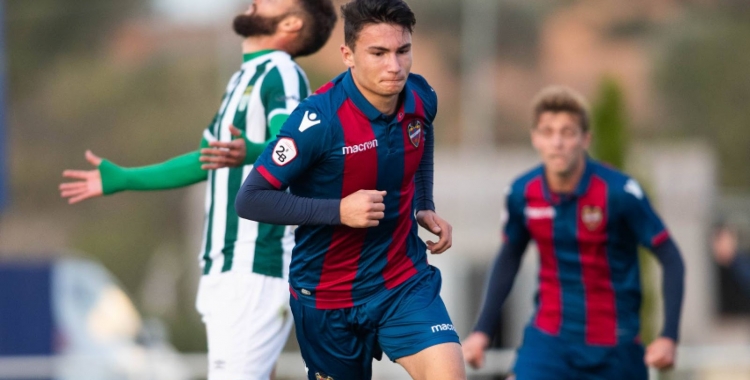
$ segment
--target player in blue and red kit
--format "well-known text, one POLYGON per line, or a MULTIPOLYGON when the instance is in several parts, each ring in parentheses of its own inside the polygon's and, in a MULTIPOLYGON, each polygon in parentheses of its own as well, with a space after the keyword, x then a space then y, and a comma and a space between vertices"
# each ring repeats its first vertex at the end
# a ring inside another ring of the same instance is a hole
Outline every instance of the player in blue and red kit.
POLYGON ((585 101, 576 93, 563 87, 551 87, 541 92, 535 103, 532 142, 544 163, 514 181, 507 193, 507 218, 502 249, 493 267, 483 308, 473 333, 463 343, 464 356, 471 366, 482 367, 484 359, 483 352, 488 346, 498 324, 501 307, 510 291, 524 252, 531 239, 536 243, 540 257, 539 285, 536 311, 525 331, 514 370, 518 380, 565 379, 575 380, 582 379, 630 380, 648 378, 646 364, 659 368, 673 366, 684 285, 684 266, 679 251, 659 217, 653 210, 638 183, 624 174, 590 159, 586 152, 591 138, 585 101), (637 248, 639 244, 651 250, 663 266, 663 290, 665 313, 663 331, 645 352, 639 340, 641 293, 637 248))
POLYGON ((451 246, 452 227, 435 213, 432 199, 434 134, 433 123, 437 109, 437 95, 422 77, 411 73, 411 38, 415 16, 403 0, 355 0, 341 7, 345 25, 345 44, 340 48, 347 70, 299 105, 289 118, 277 138, 262 154, 237 197, 236 209, 239 216, 267 223, 298 225, 290 269, 290 299, 298 339, 310 379, 371 379, 372 360, 384 354, 404 367, 413 379, 466 379, 459 341, 440 295, 441 276, 438 270, 427 263, 426 250, 440 254, 451 246), (418 236, 418 224, 439 236, 438 242, 423 242, 418 236))

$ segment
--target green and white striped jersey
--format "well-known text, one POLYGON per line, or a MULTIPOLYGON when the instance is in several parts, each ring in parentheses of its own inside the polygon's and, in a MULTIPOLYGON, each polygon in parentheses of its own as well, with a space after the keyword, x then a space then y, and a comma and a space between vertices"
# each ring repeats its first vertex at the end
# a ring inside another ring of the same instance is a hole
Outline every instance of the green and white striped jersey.
MULTIPOLYGON (((204 275, 230 271, 251 272, 276 277, 288 278, 288 268, 294 242, 293 227, 266 224, 239 218, 234 207, 235 196, 252 168, 252 164, 236 168, 226 168, 209 171, 205 206, 206 215, 201 257, 204 275)), ((212 123, 204 132, 204 139, 211 141, 231 141, 230 124, 243 131, 250 142, 263 143, 271 138, 269 127, 271 119, 278 115, 289 115, 310 92, 309 84, 305 74, 287 53, 279 51, 266 51, 245 56, 245 61, 238 72, 234 74, 229 82, 219 110, 212 123)))

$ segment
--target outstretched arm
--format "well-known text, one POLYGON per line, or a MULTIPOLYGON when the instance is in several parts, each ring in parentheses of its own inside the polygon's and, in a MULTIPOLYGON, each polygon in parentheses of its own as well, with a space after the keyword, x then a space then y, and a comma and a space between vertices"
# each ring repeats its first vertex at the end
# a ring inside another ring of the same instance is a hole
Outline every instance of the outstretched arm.
MULTIPOLYGON (((173 158, 162 163, 148 166, 132 168, 124 168, 97 156, 90 151, 86 151, 86 158, 96 169, 87 171, 75 170, 67 170, 63 172, 63 177, 78 180, 74 182, 62 183, 59 188, 63 198, 68 198, 68 203, 73 204, 88 199, 127 190, 145 191, 170 189, 187 186, 205 180, 207 176, 207 171, 201 169, 201 164, 199 160, 200 153, 196 151, 173 158)), ((207 146, 204 139, 202 145, 207 146)))

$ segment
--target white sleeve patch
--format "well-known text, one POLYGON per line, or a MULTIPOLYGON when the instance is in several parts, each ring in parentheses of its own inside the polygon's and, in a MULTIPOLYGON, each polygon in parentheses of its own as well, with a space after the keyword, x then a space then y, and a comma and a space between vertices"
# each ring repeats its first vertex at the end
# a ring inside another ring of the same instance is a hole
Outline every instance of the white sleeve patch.
POLYGON ((273 149, 272 158, 274 162, 279 166, 284 166, 290 163, 296 158, 298 153, 296 145, 294 141, 290 138, 281 138, 277 143, 273 149))
POLYGON ((629 179, 624 188, 625 191, 631 194, 637 198, 639 200, 643 198, 643 192, 638 182, 633 179, 629 179))

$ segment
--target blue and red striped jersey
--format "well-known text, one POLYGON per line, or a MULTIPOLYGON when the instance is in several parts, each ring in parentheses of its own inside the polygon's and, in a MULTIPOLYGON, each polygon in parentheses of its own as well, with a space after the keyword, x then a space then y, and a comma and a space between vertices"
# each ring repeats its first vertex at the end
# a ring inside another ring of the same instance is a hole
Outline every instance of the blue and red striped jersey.
POLYGON ((292 194, 302 197, 321 199, 341 199, 359 190, 386 190, 385 215, 376 228, 358 229, 345 226, 303 225, 296 229, 296 245, 293 251, 289 277, 292 290, 303 304, 323 309, 344 308, 362 304, 381 291, 394 288, 427 267, 426 246, 418 237, 415 216, 415 175, 423 160, 433 160, 423 154, 426 135, 434 133, 432 125, 437 109, 437 95, 422 77, 414 74, 409 75, 396 115, 384 115, 368 102, 355 85, 350 72, 345 72, 300 104, 284 125, 275 142, 271 143, 256 163, 256 169, 269 183, 280 189, 288 188, 292 194))
POLYGON ((595 345, 613 345, 638 338, 640 323, 641 288, 637 248, 639 244, 651 249, 670 239, 668 233, 637 182, 624 174, 587 158, 585 172, 574 194, 560 195, 552 193, 547 186, 542 166, 535 168, 514 181, 507 196, 507 219, 504 229, 504 243, 524 247, 533 239, 537 246, 540 257, 539 285, 536 311, 531 323, 544 332, 572 341, 595 345))

